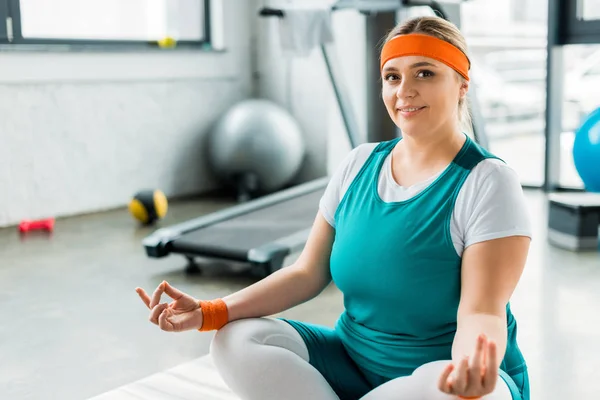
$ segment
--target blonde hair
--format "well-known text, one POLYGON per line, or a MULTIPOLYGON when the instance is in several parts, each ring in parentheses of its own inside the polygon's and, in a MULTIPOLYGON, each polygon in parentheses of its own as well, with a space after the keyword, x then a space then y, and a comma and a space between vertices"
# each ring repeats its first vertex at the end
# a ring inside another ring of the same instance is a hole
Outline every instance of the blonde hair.
MULTIPOLYGON (((466 41, 459 29, 452 23, 440 17, 426 16, 418 16, 400 23, 389 32, 382 45, 397 36, 406 34, 415 33, 426 34, 448 42, 456 47, 464 53, 468 57, 468 51, 466 41)), ((458 114, 459 122, 463 130, 472 133, 472 120, 467 96, 459 100, 458 107, 459 107, 458 114)), ((458 77, 464 81, 463 76, 458 77)))

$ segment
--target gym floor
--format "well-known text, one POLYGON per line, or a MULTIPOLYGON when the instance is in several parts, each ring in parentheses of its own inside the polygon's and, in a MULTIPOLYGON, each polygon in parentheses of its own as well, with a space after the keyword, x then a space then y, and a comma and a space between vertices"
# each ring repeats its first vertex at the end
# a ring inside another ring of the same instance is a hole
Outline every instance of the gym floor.
MULTIPOLYGON (((193 332, 174 334, 161 331, 147 320, 148 312, 133 290, 140 285, 151 292, 163 279, 199 298, 211 298, 225 295, 252 283, 253 279, 246 274, 224 270, 222 266, 214 265, 201 275, 190 276, 183 273, 185 260, 177 256, 154 261, 146 257, 141 246, 141 239, 151 232, 152 228, 137 228, 125 209, 58 220, 55 233, 50 237, 35 235, 20 238, 14 228, 0 230, 0 244, 3 254, 0 270, 0 320, 0 399, 85 399, 206 354, 213 334, 193 332)), ((573 253, 549 246, 545 239, 546 215, 545 197, 540 191, 527 192, 535 234, 526 271, 512 301, 513 311, 518 319, 520 344, 529 363, 533 400, 594 399, 600 391, 600 380, 597 372, 600 368, 600 315, 597 311, 600 306, 600 255, 596 253, 573 253)), ((285 316, 332 326, 342 308, 340 292, 332 286, 315 299, 286 312, 285 316)), ((187 200, 170 204, 169 217, 160 224, 165 226, 211 212, 229 205, 219 200, 187 200)))

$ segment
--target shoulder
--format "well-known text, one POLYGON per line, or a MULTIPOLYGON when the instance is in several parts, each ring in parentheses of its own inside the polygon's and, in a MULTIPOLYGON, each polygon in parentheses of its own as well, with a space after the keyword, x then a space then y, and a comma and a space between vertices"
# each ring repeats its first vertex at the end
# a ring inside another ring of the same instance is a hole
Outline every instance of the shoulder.
POLYGON ((518 174, 512 167, 501 160, 488 158, 476 165, 467 178, 456 199, 455 216, 459 229, 464 235, 465 246, 483 240, 516 234, 531 236, 531 231, 528 206, 518 174))
POLYGON ((519 174, 507 163, 497 158, 486 158, 473 168, 465 183, 474 186, 480 191, 487 189, 510 189, 522 192, 519 174))
POLYGON ((364 143, 359 145, 355 148, 350 151, 346 159, 351 162, 355 162, 364 163, 366 160, 377 147, 379 144, 377 141, 372 143, 364 143))
POLYGON ((350 151, 341 161, 335 169, 332 175, 325 191, 320 201, 320 209, 324 217, 331 226, 335 227, 335 222, 334 218, 336 210, 339 204, 350 184, 354 179, 373 151, 377 147, 378 143, 366 143, 358 146, 350 151))
POLYGON ((359 171, 375 149, 379 143, 364 143, 351 150, 342 161, 336 171, 337 179, 342 183, 352 179, 359 171))
POLYGON ((516 171, 509 165, 503 161, 495 158, 486 158, 474 167, 466 179, 460 192, 458 201, 472 208, 477 207, 479 203, 484 203, 488 206, 502 202, 507 202, 512 203, 517 202, 521 204, 523 200, 523 190, 520 182, 520 178, 516 171))

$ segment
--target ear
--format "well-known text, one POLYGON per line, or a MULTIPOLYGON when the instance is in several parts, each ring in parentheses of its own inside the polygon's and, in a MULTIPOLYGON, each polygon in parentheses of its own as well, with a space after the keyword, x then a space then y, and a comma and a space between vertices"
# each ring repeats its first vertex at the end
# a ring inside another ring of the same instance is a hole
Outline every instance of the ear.
POLYGON ((469 82, 463 79, 462 79, 460 83, 459 94, 459 99, 462 100, 465 98, 468 92, 469 88, 469 82))

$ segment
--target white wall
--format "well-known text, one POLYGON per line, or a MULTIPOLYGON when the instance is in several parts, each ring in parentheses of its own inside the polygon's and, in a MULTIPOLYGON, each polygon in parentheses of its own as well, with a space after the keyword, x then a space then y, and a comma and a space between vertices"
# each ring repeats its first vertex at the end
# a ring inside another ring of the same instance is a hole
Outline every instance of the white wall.
POLYGON ((253 21, 249 16, 255 14, 255 1, 223 0, 223 14, 225 52, 105 53, 47 52, 3 52, 0 67, 0 226, 12 225, 22 219, 69 215, 96 211, 125 205, 134 192, 144 187, 161 188, 169 197, 203 192, 216 186, 204 164, 203 139, 214 120, 232 104, 252 95, 252 70, 251 43, 253 39, 253 21))

